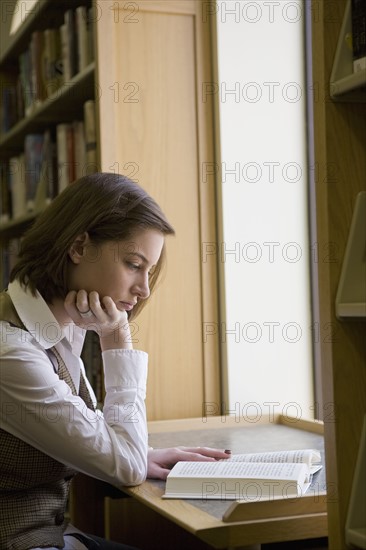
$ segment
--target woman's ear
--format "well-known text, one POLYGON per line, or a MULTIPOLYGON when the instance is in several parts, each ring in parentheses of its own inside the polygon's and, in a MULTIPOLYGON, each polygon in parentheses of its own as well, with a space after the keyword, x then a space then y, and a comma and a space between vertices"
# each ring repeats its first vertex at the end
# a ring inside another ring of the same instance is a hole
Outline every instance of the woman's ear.
POLYGON ((70 258, 73 263, 78 264, 83 257, 85 253, 86 246, 90 243, 90 239, 88 233, 84 232, 83 234, 77 236, 73 243, 69 249, 68 254, 70 258))

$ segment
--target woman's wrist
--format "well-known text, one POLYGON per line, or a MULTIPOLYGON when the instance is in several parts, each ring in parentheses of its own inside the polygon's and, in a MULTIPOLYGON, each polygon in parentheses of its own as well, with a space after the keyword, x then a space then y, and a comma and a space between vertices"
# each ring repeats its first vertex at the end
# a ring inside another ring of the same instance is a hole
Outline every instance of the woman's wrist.
POLYGON ((101 350, 104 351, 115 349, 133 349, 131 338, 130 330, 116 328, 113 332, 106 334, 100 334, 100 340, 101 350))

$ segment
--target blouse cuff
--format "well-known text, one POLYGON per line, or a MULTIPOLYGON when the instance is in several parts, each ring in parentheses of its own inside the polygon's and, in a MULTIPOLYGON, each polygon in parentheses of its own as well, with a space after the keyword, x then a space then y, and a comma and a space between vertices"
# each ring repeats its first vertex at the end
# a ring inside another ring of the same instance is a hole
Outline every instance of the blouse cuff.
POLYGON ((121 349, 114 349, 112 350, 107 350, 102 353, 105 376, 105 385, 106 389, 120 387, 138 387, 142 389, 146 389, 147 372, 148 362, 148 353, 139 350, 121 349))

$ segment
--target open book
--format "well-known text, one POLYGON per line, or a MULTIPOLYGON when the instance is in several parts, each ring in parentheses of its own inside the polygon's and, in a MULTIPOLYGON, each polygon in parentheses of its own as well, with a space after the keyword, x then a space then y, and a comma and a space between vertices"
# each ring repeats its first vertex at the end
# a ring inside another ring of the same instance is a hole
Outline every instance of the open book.
POLYGON ((320 452, 316 450, 309 449, 303 450, 242 454, 234 455, 230 458, 213 462, 178 462, 172 469, 167 478, 164 498, 172 498, 234 500, 245 500, 250 501, 297 497, 305 494, 311 483, 311 476, 322 467, 320 463, 321 459, 320 452))

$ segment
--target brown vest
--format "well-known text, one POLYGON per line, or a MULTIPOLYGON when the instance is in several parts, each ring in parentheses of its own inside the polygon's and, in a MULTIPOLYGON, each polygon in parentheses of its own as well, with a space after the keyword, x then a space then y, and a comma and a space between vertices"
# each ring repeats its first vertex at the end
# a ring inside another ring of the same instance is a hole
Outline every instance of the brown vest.
MULTIPOLYGON (((72 478, 77 472, 40 451, 4 430, 0 429, 0 550, 27 550, 31 548, 53 546, 62 549, 64 545, 63 532, 66 526, 65 513, 70 483, 72 478)), ((0 297, 0 320, 6 320, 13 326, 26 330, 18 316, 10 298, 6 292, 1 292, 0 297)), ((58 365, 58 377, 69 385, 73 394, 78 394, 65 364, 60 355, 55 348, 50 348, 47 352, 51 361, 58 365)), ((80 385, 80 395, 88 407, 94 409, 91 398, 81 374, 80 385)))

